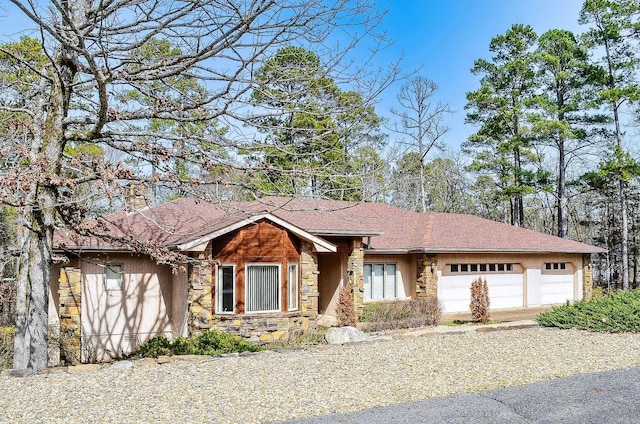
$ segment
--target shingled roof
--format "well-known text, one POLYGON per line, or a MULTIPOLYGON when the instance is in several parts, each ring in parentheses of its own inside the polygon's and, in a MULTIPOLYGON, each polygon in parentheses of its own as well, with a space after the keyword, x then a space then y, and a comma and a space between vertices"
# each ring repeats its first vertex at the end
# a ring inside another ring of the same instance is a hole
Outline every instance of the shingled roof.
MULTIPOLYGON (((599 253, 605 250, 590 245, 504 224, 471 215, 436 213, 432 212, 422 213, 414 212, 381 203, 359 203, 314 199, 300 199, 269 197, 258 201, 215 204, 193 199, 180 199, 154 207, 128 213, 121 212, 108 215, 93 223, 99 223, 115 238, 127 235, 146 242, 157 243, 167 247, 177 247, 202 239, 212 238, 229 228, 234 228, 256 217, 275 217, 317 237, 342 236, 364 237, 368 244, 367 252, 540 252, 599 253)), ((79 237, 72 233, 59 231, 54 240, 57 245, 64 244, 67 249, 88 249, 93 250, 125 248, 117 243, 109 243, 94 237, 79 237)))

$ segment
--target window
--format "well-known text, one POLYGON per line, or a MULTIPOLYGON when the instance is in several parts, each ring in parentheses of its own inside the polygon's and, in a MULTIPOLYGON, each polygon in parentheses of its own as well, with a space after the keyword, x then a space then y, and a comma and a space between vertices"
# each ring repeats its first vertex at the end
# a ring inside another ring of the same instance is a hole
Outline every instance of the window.
POLYGON ((364 264, 364 300, 376 300, 393 299, 397 298, 397 287, 396 264, 364 264))
POLYGON ((218 267, 218 271, 216 281, 216 313, 234 313, 235 309, 235 265, 222 265, 218 267))
POLYGON ((293 311, 298 309, 298 264, 288 264, 288 277, 287 281, 288 285, 287 295, 288 299, 288 310, 293 311))
POLYGON ((105 264, 105 290, 110 291, 119 291, 123 289, 123 266, 120 264, 105 264))
MULTIPOLYGON (((514 264, 510 263, 496 263, 492 264, 450 264, 450 273, 456 273, 460 272, 465 273, 475 273, 482 272, 480 273, 491 272, 497 272, 514 271, 514 264)), ((547 264, 547 269, 551 269, 552 264, 547 264)), ((563 270, 564 268, 564 264, 558 264, 563 270)))
POLYGON ((246 264, 245 281, 245 289, 246 293, 245 312, 275 312, 280 311, 280 264, 246 264))
POLYGON ((545 263, 545 269, 548 270, 565 270, 566 268, 566 263, 545 263))

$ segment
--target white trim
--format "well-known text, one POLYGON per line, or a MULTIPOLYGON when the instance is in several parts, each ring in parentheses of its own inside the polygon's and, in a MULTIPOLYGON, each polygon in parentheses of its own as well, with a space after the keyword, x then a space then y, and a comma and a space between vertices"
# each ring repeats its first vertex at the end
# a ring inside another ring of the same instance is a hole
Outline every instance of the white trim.
POLYGON ((260 214, 237 222, 211 233, 194 240, 176 246, 179 250, 188 251, 204 251, 209 241, 263 219, 266 219, 278 225, 283 227, 297 236, 312 243, 317 252, 337 252, 337 246, 298 227, 271 214, 260 214))
POLYGON ((365 303, 370 302, 377 302, 403 299, 402 297, 398 296, 400 291, 400 284, 403 284, 400 273, 398 264, 397 262, 377 261, 372 262, 365 262, 363 265, 363 280, 366 280, 367 275, 364 270, 369 265, 371 272, 369 285, 370 297, 367 298, 366 284, 364 287, 363 296, 363 300, 365 303), (374 297, 374 270, 375 265, 383 265, 382 284, 382 288, 383 296, 379 298, 374 297), (387 296, 387 279, 388 273, 386 268, 392 265, 395 269, 394 276, 394 281, 393 296, 387 296))
POLYGON ((234 314, 236 305, 236 264, 230 264, 224 263, 222 264, 216 265, 215 296, 215 314, 234 314), (233 306, 231 311, 222 311, 220 307, 222 303, 222 297, 223 293, 221 285, 222 282, 221 273, 223 267, 231 267, 233 271, 232 294, 233 292, 233 306))
POLYGON ((110 292, 121 292, 125 290, 124 283, 124 265, 120 261, 115 263, 106 263, 104 266, 104 272, 103 276, 104 280, 104 287, 105 291, 110 292), (119 277, 117 280, 114 278, 108 278, 108 272, 110 271, 119 277), (109 286, 109 281, 117 281, 117 286, 109 286), (119 268, 119 272, 111 268, 119 268))
POLYGON ((300 268, 298 262, 287 263, 287 311, 297 311, 299 303, 299 270, 300 268), (292 285, 291 276, 291 269, 293 266, 295 269, 295 306, 292 307, 291 296, 291 289, 292 285))
POLYGON ((245 264, 244 276, 245 306, 244 314, 259 314, 268 313, 281 312, 282 308, 282 298, 281 294, 282 288, 282 263, 264 262, 252 262, 245 264), (278 278, 277 299, 278 309, 259 311, 248 311, 249 300, 248 279, 248 268, 252 266, 276 266, 278 270, 278 278))

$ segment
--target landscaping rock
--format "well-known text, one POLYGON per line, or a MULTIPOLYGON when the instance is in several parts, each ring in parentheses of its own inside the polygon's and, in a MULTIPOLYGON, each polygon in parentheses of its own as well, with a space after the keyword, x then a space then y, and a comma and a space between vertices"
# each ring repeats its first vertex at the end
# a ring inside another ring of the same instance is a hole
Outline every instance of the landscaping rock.
POLYGON ((365 333, 353 327, 349 326, 343 327, 333 327, 328 329, 325 334, 325 339, 328 344, 335 344, 354 343, 366 341, 366 337, 365 333))
POLYGON ((128 360, 124 360, 122 361, 116 362, 112 364, 110 368, 115 369, 130 369, 134 367, 135 365, 134 361, 128 360))

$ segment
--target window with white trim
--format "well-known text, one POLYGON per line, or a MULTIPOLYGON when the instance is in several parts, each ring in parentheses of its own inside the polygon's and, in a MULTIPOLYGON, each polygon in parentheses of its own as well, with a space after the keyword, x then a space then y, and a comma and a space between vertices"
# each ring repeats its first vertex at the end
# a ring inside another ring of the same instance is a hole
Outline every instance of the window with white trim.
POLYGON ((287 289, 288 305, 287 311, 293 311, 298 309, 298 264, 288 264, 288 270, 287 281, 288 287, 287 289))
POLYGON ((397 298, 397 268, 396 264, 388 263, 366 263, 364 266, 364 300, 380 300, 393 299, 397 298))
POLYGON ((224 314, 225 313, 234 313, 235 309, 235 265, 219 265, 216 277, 216 313, 224 314))
POLYGON ((123 290, 124 275, 123 272, 123 264, 105 264, 105 275, 104 273, 105 289, 107 291, 119 291, 123 290))
POLYGON ((247 264, 245 270, 245 310, 247 313, 256 312, 276 312, 280 311, 280 295, 281 279, 280 264, 247 264))

